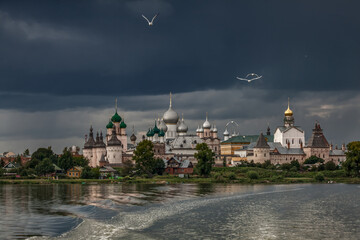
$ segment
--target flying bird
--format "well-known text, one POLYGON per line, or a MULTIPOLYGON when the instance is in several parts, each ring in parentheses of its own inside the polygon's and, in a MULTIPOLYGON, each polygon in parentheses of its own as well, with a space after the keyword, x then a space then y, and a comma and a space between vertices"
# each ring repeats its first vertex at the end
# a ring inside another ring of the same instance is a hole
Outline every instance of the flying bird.
POLYGON ((255 73, 248 73, 250 74, 246 74, 248 75, 244 78, 237 77, 238 80, 246 81, 250 83, 251 82, 255 80, 259 80, 258 79, 262 78, 262 76, 260 76, 255 73), (250 75, 252 78, 249 79, 250 75))
POLYGON ((148 23, 149 26, 152 26, 155 18, 159 15, 157 13, 152 19, 151 21, 147 20, 149 19, 143 15, 142 16, 148 23))

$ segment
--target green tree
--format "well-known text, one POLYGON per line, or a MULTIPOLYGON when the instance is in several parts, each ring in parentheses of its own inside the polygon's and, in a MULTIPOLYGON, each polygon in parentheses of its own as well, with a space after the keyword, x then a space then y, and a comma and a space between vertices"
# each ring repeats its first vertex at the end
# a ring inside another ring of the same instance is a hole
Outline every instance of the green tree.
POLYGON ((51 159, 49 158, 54 155, 54 153, 51 149, 51 147, 47 148, 38 148, 31 156, 31 160, 36 159, 40 161, 41 161, 46 158, 47 158, 51 159))
POLYGON ((313 155, 314 156, 311 156, 304 161, 304 164, 314 164, 319 162, 322 163, 325 161, 323 159, 313 155))
POLYGON ((327 170, 331 171, 336 170, 337 166, 336 165, 333 161, 327 161, 329 162, 325 163, 325 170, 327 170))
POLYGON ((92 168, 91 170, 93 178, 94 179, 99 179, 100 175, 100 168, 96 167, 98 168, 92 168))
POLYGON ((99 169, 97 168, 92 169, 91 167, 87 166, 86 165, 83 169, 81 176, 81 178, 86 179, 98 179, 100 175, 99 169))
POLYGON ((14 163, 20 164, 18 165, 22 166, 21 156, 19 155, 18 155, 17 156, 14 161, 16 162, 14 163))
POLYGON ((30 154, 30 153, 29 149, 26 149, 23 154, 25 156, 29 156, 30 154))
POLYGON ((124 162, 124 166, 121 170, 121 175, 124 176, 131 176, 134 172, 135 169, 134 166, 133 162, 131 160, 127 160, 124 162))
POLYGON ((5 163, 3 159, 0 160, 0 166, 2 170, 2 167, 6 166, 5 165, 5 163))
POLYGON ((35 168, 40 162, 40 160, 39 160, 35 158, 36 159, 31 159, 31 160, 27 162, 25 167, 29 169, 32 168, 30 169, 35 169, 35 168))
POLYGON ((325 169, 325 165, 324 164, 320 164, 317 169, 319 171, 324 171, 325 169))
POLYGON ((45 175, 51 173, 52 173, 56 170, 55 169, 52 162, 49 158, 44 158, 35 168, 35 170, 38 175, 45 175))
POLYGON ((296 171, 300 170, 300 162, 299 164, 298 160, 292 160, 290 163, 292 167, 295 167, 296 168, 295 172, 296 171))
POLYGON ((282 170, 286 170, 289 171, 292 167, 293 166, 289 163, 284 163, 283 164, 282 163, 280 167, 282 170))
POLYGON ((73 157, 74 166, 78 166, 85 167, 89 165, 89 160, 82 156, 73 156, 72 159, 73 157))
POLYGON ((263 168, 272 169, 274 168, 274 166, 271 162, 270 160, 266 160, 265 162, 261 164, 262 169, 263 168))
POLYGON ((163 160, 159 158, 157 158, 152 161, 154 161, 153 166, 152 173, 155 174, 162 175, 165 170, 165 164, 163 160))
POLYGON ((72 155, 69 149, 65 147, 63 151, 63 154, 59 157, 58 162, 58 166, 66 171, 75 166, 74 163, 72 155))
POLYGON ((348 151, 346 154, 346 160, 342 165, 342 166, 346 171, 348 175, 355 176, 360 176, 360 141, 353 141, 355 142, 350 142, 347 146, 348 151))
POLYGON ((139 175, 147 174, 150 177, 154 176, 153 175, 153 171, 154 167, 153 164, 155 163, 154 158, 154 147, 152 142, 148 140, 142 140, 138 145, 134 151, 133 159, 135 162, 136 173, 139 175))
POLYGON ((208 146, 206 143, 200 143, 202 144, 197 144, 196 148, 197 152, 194 155, 198 162, 195 168, 199 175, 202 176, 208 177, 210 175, 212 168, 212 167, 215 162, 214 158, 215 154, 213 152, 208 146))

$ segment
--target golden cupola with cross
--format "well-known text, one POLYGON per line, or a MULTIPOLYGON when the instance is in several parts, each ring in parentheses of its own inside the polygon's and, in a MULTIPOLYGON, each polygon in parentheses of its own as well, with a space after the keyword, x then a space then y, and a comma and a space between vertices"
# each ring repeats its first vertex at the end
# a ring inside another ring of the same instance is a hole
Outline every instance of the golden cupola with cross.
POLYGON ((293 116, 293 111, 290 109, 289 104, 289 98, 288 100, 288 107, 286 111, 284 112, 285 116, 293 116))
POLYGON ((284 126, 287 127, 292 127, 294 125, 294 121, 293 112, 290 108, 289 98, 288 101, 288 107, 286 111, 284 112, 285 116, 284 121, 284 126))

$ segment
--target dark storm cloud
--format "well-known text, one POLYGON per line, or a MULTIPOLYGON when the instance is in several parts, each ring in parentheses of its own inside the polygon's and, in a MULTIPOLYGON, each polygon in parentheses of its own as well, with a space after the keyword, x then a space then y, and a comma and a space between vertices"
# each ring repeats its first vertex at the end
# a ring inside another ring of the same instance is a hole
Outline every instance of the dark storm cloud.
POLYGON ((0 152, 10 150, 19 152, 28 147, 35 149, 40 146, 53 145, 58 152, 65 146, 83 144, 83 136, 92 124, 97 131, 103 130, 114 109, 114 98, 118 98, 120 112, 130 128, 134 124, 139 136, 153 124, 154 117, 161 116, 168 107, 170 90, 174 93, 174 108, 179 114, 183 113, 190 130, 194 132, 198 124, 202 123, 208 111, 211 122, 215 121, 221 133, 229 120, 236 120, 240 125, 239 131, 244 134, 256 134, 265 130, 268 122, 273 130, 281 123, 289 96, 297 123, 306 130, 306 139, 310 136, 314 121, 319 119, 329 140, 339 144, 356 139, 356 133, 360 131, 359 92, 360 60, 359 1, 191 1, 137 0, 128 1, 110 0, 72 1, 71 0, 0 1, 0 123, 0 152), (244 76, 250 72, 255 72, 264 77, 250 84, 236 80, 236 76, 244 76), (151 17, 157 12, 161 13, 150 28, 140 14, 151 17))
POLYGON ((358 44, 360 37, 357 24, 360 20, 356 10, 360 5, 357 1, 226 1, 155 1, 99 1, 30 1, 3 1, 0 5, 0 57, 0 76, 2 80, 2 90, 8 92, 45 93, 61 95, 104 95, 110 94, 126 95, 163 94, 169 91, 182 92, 207 89, 226 89, 236 82, 235 75, 243 76, 250 72, 256 72, 264 76, 262 80, 254 83, 256 87, 265 89, 320 90, 349 89, 360 86, 356 78, 360 73, 360 48, 358 44), (159 11, 160 15, 153 27, 149 28, 141 17, 142 13, 151 16, 159 11))

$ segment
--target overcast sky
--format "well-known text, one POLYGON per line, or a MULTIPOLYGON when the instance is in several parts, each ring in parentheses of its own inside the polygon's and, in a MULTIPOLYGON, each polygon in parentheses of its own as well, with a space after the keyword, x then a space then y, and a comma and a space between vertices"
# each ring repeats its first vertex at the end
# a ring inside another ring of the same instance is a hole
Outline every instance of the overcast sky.
POLYGON ((240 134, 258 134, 265 131, 268 124, 273 132, 277 126, 281 125, 289 96, 296 124, 305 130, 306 140, 311 136, 311 130, 316 120, 320 122, 328 141, 338 145, 359 139, 360 127, 360 28, 359 1, 322 0, 312 1, 275 1, 264 0, 234 1, 210 0, 204 1, 126 0, 81 0, 23 1, 1 0, 0 8, 0 152, 9 151, 20 153, 27 148, 33 151, 40 147, 52 146, 57 153, 66 146, 77 145, 82 147, 90 125, 97 131, 106 131, 105 126, 114 112, 114 99, 118 98, 119 112, 128 125, 127 133, 131 136, 133 124, 137 134, 141 136, 153 123, 154 117, 163 114, 168 108, 170 90, 174 94, 173 107, 179 114, 183 113, 190 132, 195 132, 197 125, 203 123, 207 111, 211 122, 216 124, 221 134, 228 120, 238 121, 240 134), (236 76, 244 77, 253 72, 262 75, 262 79, 249 83, 237 80, 236 76), (153 26, 149 27, 140 14, 150 17, 159 12, 153 26))

